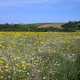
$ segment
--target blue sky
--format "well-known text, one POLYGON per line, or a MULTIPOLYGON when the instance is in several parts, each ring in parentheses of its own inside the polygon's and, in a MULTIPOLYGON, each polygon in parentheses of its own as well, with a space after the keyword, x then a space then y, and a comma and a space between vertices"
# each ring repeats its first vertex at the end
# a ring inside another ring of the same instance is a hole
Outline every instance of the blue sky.
POLYGON ((69 21, 80 20, 80 0, 0 0, 0 23, 8 23, 6 22, 11 23, 34 23, 49 22, 64 22, 69 21))

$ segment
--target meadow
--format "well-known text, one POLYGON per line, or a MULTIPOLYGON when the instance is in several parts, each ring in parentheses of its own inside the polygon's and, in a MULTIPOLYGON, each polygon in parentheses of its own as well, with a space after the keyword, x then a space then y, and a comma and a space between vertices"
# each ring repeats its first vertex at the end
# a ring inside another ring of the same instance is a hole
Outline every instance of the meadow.
POLYGON ((80 80, 80 32, 0 32, 0 80, 80 80))

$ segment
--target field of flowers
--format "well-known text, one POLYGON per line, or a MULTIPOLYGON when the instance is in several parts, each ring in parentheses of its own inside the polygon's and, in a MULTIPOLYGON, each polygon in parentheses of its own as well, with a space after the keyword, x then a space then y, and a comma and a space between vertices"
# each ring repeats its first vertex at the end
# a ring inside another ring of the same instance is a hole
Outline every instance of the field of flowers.
POLYGON ((80 80, 80 32, 69 32, 71 33, 63 32, 0 32, 0 80, 80 80))

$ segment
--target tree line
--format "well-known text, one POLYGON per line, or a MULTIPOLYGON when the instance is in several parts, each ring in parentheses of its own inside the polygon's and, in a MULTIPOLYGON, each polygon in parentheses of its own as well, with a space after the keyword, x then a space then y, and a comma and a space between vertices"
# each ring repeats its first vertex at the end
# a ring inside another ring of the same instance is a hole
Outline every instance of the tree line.
POLYGON ((80 21, 70 21, 68 22, 63 24, 60 26, 64 29, 52 28, 54 27, 42 28, 38 28, 39 25, 42 25, 40 24, 7 24, 9 23, 4 24, 0 24, 0 31, 28 31, 35 32, 33 31, 40 32, 51 32, 49 31, 54 32, 73 32, 80 31, 80 21))

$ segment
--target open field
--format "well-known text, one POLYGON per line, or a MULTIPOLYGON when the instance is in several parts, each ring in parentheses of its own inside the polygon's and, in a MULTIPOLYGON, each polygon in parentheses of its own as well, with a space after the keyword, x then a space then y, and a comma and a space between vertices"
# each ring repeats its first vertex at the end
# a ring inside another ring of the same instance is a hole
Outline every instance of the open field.
POLYGON ((0 80, 80 80, 80 32, 68 32, 70 33, 64 32, 0 32, 0 80))

